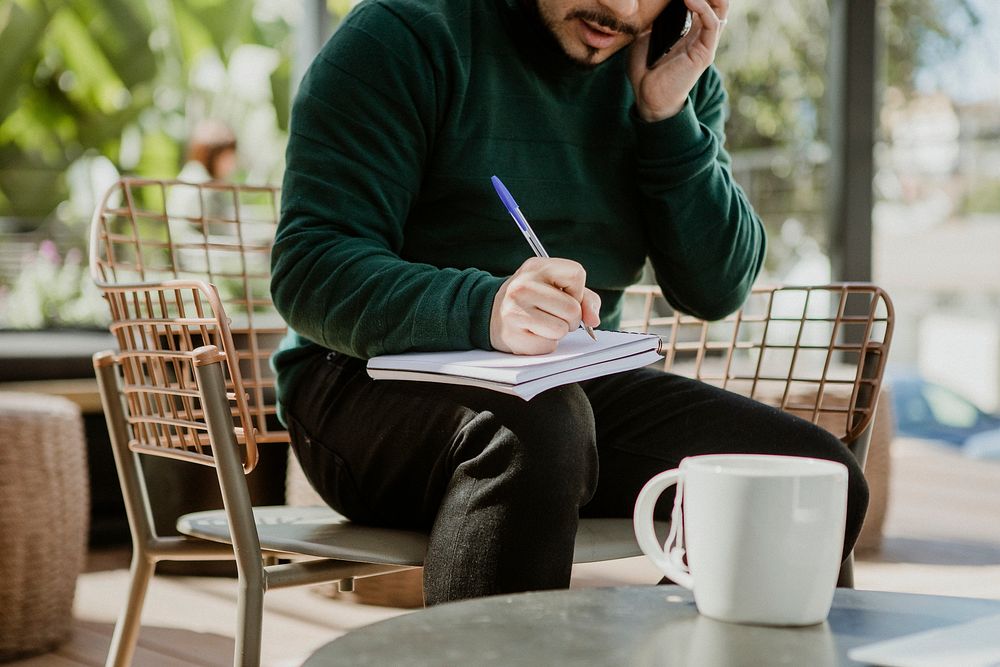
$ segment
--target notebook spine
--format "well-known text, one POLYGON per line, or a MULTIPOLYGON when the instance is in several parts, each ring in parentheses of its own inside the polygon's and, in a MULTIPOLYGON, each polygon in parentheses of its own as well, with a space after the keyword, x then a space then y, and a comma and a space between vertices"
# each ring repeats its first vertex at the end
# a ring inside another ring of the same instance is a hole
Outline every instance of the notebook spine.
POLYGON ((664 341, 659 335, 646 332, 633 331, 619 330, 608 330, 620 333, 644 336, 657 336, 657 344, 656 353, 662 356, 665 356, 664 341))

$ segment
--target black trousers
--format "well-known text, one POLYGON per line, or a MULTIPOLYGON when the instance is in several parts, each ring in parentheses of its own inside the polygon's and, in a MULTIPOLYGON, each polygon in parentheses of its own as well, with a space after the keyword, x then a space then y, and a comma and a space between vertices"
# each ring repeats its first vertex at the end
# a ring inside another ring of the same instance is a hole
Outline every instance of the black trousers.
MULTIPOLYGON (((311 372, 283 402, 294 450, 309 480, 328 504, 353 520, 370 524, 420 529, 430 533, 424 576, 427 604, 463 598, 531 590, 568 587, 578 517, 630 517, 641 486, 657 473, 677 466, 685 456, 714 453, 775 453, 832 459, 849 467, 848 511, 844 555, 856 541, 868 503, 868 492, 861 468, 846 447, 829 432, 776 409, 696 381, 648 368, 618 374, 546 391, 530 401, 482 389, 452 385, 404 381, 374 381, 367 376, 365 362, 338 354, 318 355, 311 372)), ((673 497, 666 493, 656 511, 668 519, 673 497)))

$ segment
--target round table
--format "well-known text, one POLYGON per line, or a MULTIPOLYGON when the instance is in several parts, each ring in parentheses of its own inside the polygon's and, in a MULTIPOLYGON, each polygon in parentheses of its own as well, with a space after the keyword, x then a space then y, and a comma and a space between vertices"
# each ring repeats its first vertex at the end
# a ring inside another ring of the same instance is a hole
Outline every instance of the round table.
POLYGON ((1000 601, 993 600, 838 589, 827 622, 798 629, 729 624, 698 615, 690 591, 674 586, 633 587, 572 589, 490 597, 445 604, 397 617, 355 630, 318 649, 305 663, 305 667, 344 665, 574 665, 628 666, 639 665, 672 665, 698 667, 741 665, 784 665, 817 667, 859 664, 846 657, 850 648, 1000 613, 1000 601))

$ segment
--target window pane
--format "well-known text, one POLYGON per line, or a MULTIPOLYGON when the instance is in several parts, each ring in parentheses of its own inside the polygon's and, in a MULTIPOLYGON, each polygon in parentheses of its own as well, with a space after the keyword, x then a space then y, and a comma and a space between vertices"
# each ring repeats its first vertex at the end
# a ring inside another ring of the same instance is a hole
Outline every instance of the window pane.
POLYGON ((883 14, 886 62, 876 153, 873 267, 875 280, 889 290, 896 304, 897 323, 892 362, 917 367, 923 374, 955 388, 989 409, 997 409, 1000 396, 1000 209, 1000 47, 1000 4, 992 0, 939 1, 935 0, 892 0, 883 14))
POLYGON ((829 22, 828 2, 819 0, 776 3, 765 0, 748 0, 731 4, 727 24, 716 60, 729 92, 730 114, 727 124, 727 147, 732 155, 734 178, 743 187, 767 228, 769 245, 765 271, 773 279, 799 284, 828 282, 830 277, 826 230, 827 164, 830 151, 827 143, 826 76, 829 22))

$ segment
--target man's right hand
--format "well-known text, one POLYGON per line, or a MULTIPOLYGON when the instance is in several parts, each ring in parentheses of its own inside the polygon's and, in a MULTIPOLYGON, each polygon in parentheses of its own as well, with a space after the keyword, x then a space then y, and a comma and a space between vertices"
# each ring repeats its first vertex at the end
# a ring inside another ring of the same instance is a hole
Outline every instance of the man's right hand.
POLYGON ((591 327, 599 325, 600 296, 585 287, 586 273, 582 265, 575 261, 558 258, 529 258, 501 286, 494 299, 490 325, 491 346, 500 351, 529 355, 552 352, 560 339, 580 326, 581 320, 591 327))

